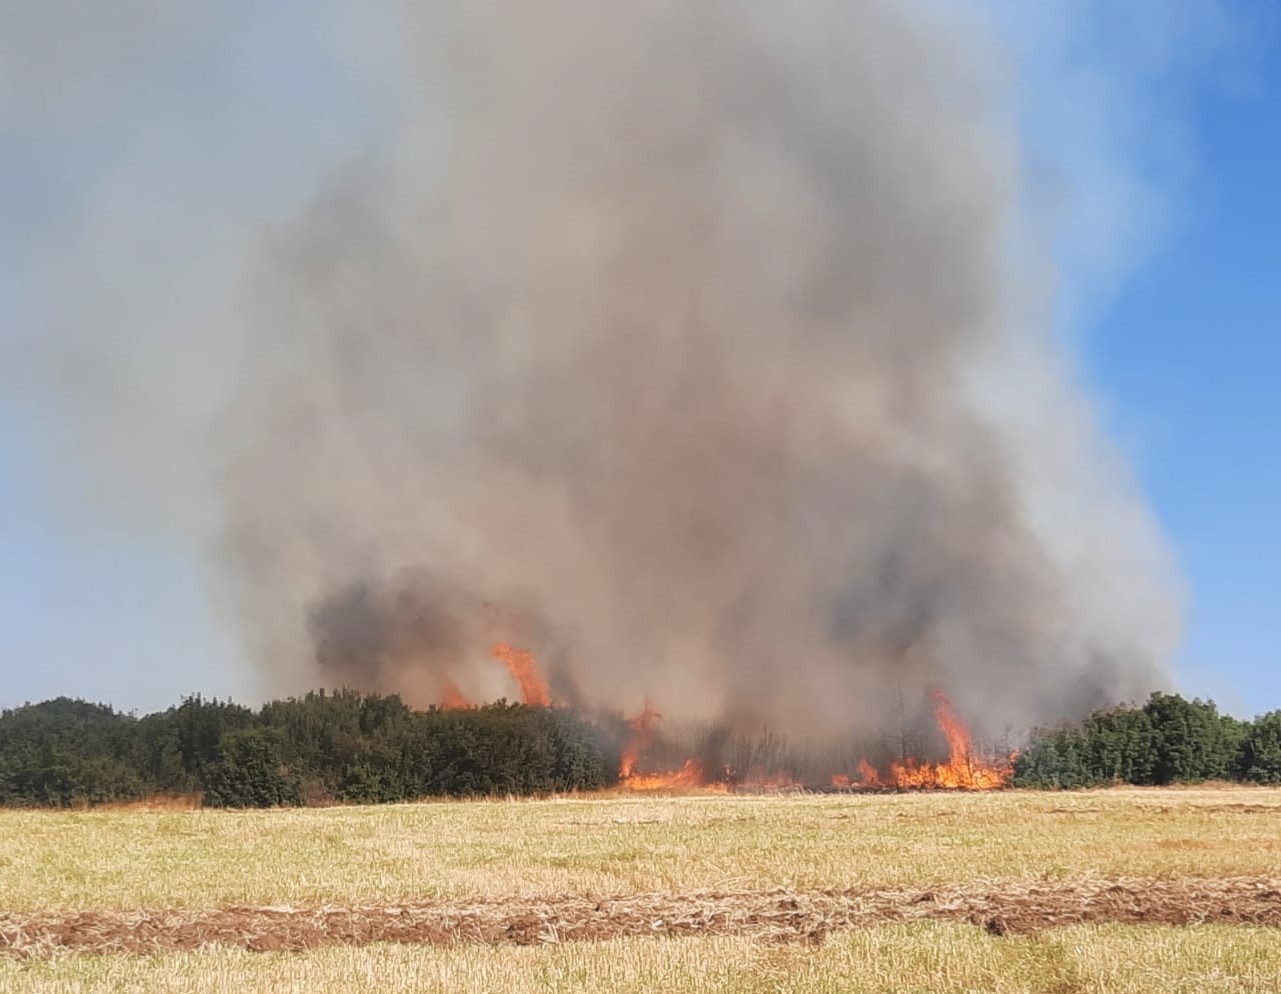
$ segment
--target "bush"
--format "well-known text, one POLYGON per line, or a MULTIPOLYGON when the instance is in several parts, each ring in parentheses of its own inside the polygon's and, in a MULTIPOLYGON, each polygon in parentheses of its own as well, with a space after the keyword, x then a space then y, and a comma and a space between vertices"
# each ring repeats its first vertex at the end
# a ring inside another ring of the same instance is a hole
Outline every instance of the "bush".
POLYGON ((222 740, 217 760, 208 768, 205 779, 204 803, 214 807, 265 807, 295 806, 301 803, 301 787, 298 781, 287 774, 281 761, 282 745, 279 735, 270 729, 248 728, 227 733, 222 740))
POLYGON ((1189 701, 1177 695, 1154 693, 1143 709, 1151 724, 1151 741, 1150 770, 1144 782, 1161 785, 1179 782, 1194 782, 1210 779, 1225 779, 1234 773, 1242 738, 1240 724, 1233 719, 1220 716, 1213 702, 1189 701))
POLYGON ((1106 783, 1153 785, 1246 777, 1264 782, 1281 782, 1281 721, 1266 715, 1249 724, 1218 714, 1215 704, 1156 692, 1142 708, 1127 706, 1095 712, 1079 725, 1036 731, 1015 763, 1014 785, 1034 787, 1078 787, 1106 783))
POLYGON ((1239 773, 1243 780, 1266 784, 1281 784, 1281 711, 1274 711, 1258 717, 1244 730, 1239 773))
POLYGON ((1099 773, 1090 763, 1090 744, 1088 734, 1079 727, 1063 727, 1034 732, 1033 742, 1016 757, 1012 782, 1014 786, 1060 789, 1094 786, 1102 782, 1099 773))

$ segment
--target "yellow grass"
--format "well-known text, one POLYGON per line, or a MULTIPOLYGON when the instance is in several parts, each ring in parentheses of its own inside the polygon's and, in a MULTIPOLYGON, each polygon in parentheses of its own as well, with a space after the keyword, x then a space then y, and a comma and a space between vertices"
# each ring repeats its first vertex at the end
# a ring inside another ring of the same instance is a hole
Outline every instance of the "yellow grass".
POLYGON ((1281 790, 1229 788, 1191 791, 1117 790, 1069 794, 1025 793, 868 796, 631 798, 454 803, 258 812, 172 811, 7 812, 0 815, 0 898, 6 911, 331 904, 345 906, 441 898, 457 899, 785 888, 907 887, 981 880, 1054 880, 1094 876, 1183 876, 1274 875, 1281 866, 1281 790))
POLYGON ((930 923, 881 927, 835 934, 819 947, 771 945, 741 938, 633 939, 536 947, 331 947, 309 953, 288 955, 219 949, 151 957, 66 955, 47 961, 0 960, 0 990, 71 994, 104 991, 349 994, 401 991, 434 992, 636 992, 679 991, 691 994, 773 992, 917 992, 1016 994, 1249 994, 1281 990, 1281 945, 1275 932, 1237 926, 1072 928, 1024 937, 995 938, 971 926, 930 923))

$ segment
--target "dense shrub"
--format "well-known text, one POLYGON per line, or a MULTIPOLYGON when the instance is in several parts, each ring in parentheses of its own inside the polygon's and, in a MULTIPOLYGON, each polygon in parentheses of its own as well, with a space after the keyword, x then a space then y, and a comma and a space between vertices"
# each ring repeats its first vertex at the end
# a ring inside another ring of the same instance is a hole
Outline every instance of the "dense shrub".
POLYGON ((1015 761, 1013 783, 1017 786, 1032 786, 1050 788, 1073 788, 1097 785, 1102 779, 1091 766, 1089 758, 1090 742, 1084 730, 1076 726, 1036 731, 1033 744, 1020 752, 1015 761))
POLYGON ((102 705, 60 698, 0 713, 0 804, 24 806, 66 806, 138 797, 149 789, 148 779, 139 769, 142 756, 135 719, 102 705))
POLYGON ((283 765, 281 737, 275 729, 256 727, 230 731, 222 737, 217 759, 206 768, 204 780, 204 799, 207 804, 217 807, 272 807, 297 805, 301 803, 301 786, 283 765))
POLYGON ((1240 754, 1239 775, 1245 780, 1268 784, 1281 784, 1281 711, 1274 711, 1257 718, 1244 729, 1240 754))
POLYGON ((1161 785, 1219 779, 1243 779, 1281 783, 1281 717, 1275 712, 1248 723, 1218 713, 1215 704, 1156 692, 1142 708, 1126 706, 1096 712, 1080 724, 1033 731, 1029 744, 1016 759, 1014 783, 1019 786, 1044 787, 1078 787, 1113 782, 1141 785, 1161 785))
POLYGON ((104 706, 62 699, 0 712, 0 806, 63 806, 129 799, 150 794, 202 792, 207 805, 230 807, 268 807, 337 800, 367 803, 390 802, 422 797, 541 793, 598 788, 614 782, 618 762, 616 738, 571 710, 500 703, 472 709, 414 711, 397 697, 321 691, 296 699, 270 702, 257 712, 228 702, 188 696, 177 707, 139 719, 104 706))
POLYGON ((1164 784, 1228 778, 1234 772, 1242 739, 1240 723, 1230 717, 1220 716, 1213 702, 1189 701, 1177 695, 1154 693, 1144 708, 1152 727, 1151 767, 1145 782, 1164 784))

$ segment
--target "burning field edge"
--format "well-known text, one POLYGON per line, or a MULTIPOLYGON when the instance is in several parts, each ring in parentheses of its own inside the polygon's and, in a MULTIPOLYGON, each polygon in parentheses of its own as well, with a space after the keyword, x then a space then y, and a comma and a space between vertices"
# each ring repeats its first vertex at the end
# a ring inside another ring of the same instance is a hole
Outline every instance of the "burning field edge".
POLYGON ((820 943, 832 931, 890 923, 928 920, 972 923, 995 935, 1028 933, 1063 926, 1107 923, 1180 925, 1218 923, 1281 927, 1281 877, 1241 877, 1220 879, 1091 879, 1050 885, 1005 883, 922 889, 708 892, 679 895, 652 894, 600 899, 578 897, 465 903, 427 902, 353 908, 234 907, 212 910, 87 911, 75 914, 0 914, 0 953, 22 958, 45 957, 59 952, 148 953, 192 950, 215 944, 254 951, 301 951, 329 945, 365 945, 370 943, 525 945, 644 936, 736 935, 772 942, 820 943))

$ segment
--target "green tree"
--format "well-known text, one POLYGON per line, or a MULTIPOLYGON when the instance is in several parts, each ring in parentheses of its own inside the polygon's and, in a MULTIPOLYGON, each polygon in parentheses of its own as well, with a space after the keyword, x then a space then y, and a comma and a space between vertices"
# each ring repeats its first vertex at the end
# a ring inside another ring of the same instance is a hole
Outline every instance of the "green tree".
POLYGON ((285 769, 281 760, 282 744, 279 735, 272 730, 261 728, 244 728, 226 733, 222 738, 217 759, 208 767, 205 777, 205 804, 216 807, 273 807, 301 804, 301 786, 285 769))
POLYGON ((1150 717, 1146 711, 1128 706, 1124 706, 1093 713, 1082 726, 1085 739, 1085 761, 1092 777, 1101 782, 1117 782, 1135 784, 1151 783, 1156 757, 1156 741, 1150 717))
POLYGON ((1245 780, 1267 784, 1281 784, 1281 711, 1273 711, 1257 717, 1246 727, 1243 737, 1239 767, 1240 776, 1245 780))
POLYGON ((1088 737, 1080 727, 1065 726, 1053 729, 1043 729, 1035 731, 1028 746, 1016 757, 1012 782, 1014 786, 1057 789, 1086 787, 1098 784, 1101 779, 1090 766, 1088 737))
POLYGON ((1240 723, 1228 717, 1220 716, 1213 702, 1188 701, 1180 695, 1153 693, 1143 709, 1152 725, 1152 762, 1150 782, 1160 785, 1178 782, 1194 782, 1231 776, 1237 757, 1243 729, 1240 723))

